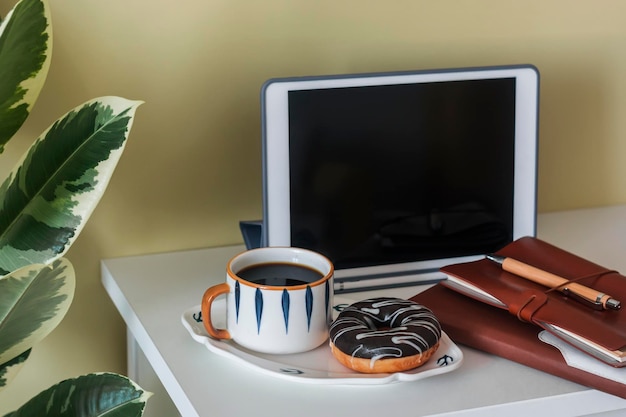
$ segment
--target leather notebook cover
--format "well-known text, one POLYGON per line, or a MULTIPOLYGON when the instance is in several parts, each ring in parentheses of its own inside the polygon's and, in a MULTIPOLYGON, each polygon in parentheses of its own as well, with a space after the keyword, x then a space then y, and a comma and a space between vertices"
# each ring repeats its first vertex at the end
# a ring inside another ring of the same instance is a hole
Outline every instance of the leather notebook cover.
POLYGON ((558 349, 538 339, 538 333, 543 330, 534 325, 523 322, 506 312, 466 297, 439 284, 411 298, 411 300, 421 303, 432 310, 440 321, 443 329, 454 341, 543 371, 562 378, 621 397, 626 399, 626 385, 567 365, 558 349))
MULTIPOLYGON (((447 266, 441 269, 449 278, 441 284, 470 297, 509 311, 513 318, 532 323, 542 328, 579 349, 614 367, 626 366, 626 323, 626 308, 618 310, 596 310, 565 295, 503 270, 499 264, 486 259, 447 266), (497 300, 490 299, 484 295, 488 294, 497 300)), ((616 299, 626 301, 626 278, 617 272, 609 270, 538 239, 530 237, 524 237, 508 245, 496 254, 512 258, 610 295, 616 299)))

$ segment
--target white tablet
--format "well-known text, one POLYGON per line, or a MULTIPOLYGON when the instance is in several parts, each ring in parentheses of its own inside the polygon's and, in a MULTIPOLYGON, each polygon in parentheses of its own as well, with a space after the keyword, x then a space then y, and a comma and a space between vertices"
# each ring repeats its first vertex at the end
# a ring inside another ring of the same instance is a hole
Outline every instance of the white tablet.
POLYGON ((474 259, 493 251, 522 236, 535 236, 539 73, 532 65, 277 79, 267 81, 262 88, 263 166, 263 246, 294 246, 312 249, 328 256, 336 266, 336 290, 345 290, 398 285, 442 279, 439 269, 443 265, 474 259))

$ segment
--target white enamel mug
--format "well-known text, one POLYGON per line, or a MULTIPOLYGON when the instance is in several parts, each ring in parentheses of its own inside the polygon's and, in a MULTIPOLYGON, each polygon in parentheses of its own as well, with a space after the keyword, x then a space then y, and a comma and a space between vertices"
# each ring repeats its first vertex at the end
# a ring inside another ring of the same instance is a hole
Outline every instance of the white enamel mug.
POLYGON ((231 339, 241 346, 259 352, 277 354, 286 354, 303 352, 316 348, 328 339, 328 330, 332 319, 333 285, 334 267, 330 260, 318 253, 304 249, 289 247, 265 247, 246 251, 235 256, 228 262, 226 270, 226 282, 209 288, 203 295, 201 307, 203 324, 210 336, 219 339, 231 339), (306 268, 317 272, 316 276, 302 282, 293 283, 288 276, 277 280, 253 281, 242 277, 247 270, 274 264, 279 264, 306 268), (226 329, 214 328, 211 318, 211 305, 216 298, 226 293, 226 329))

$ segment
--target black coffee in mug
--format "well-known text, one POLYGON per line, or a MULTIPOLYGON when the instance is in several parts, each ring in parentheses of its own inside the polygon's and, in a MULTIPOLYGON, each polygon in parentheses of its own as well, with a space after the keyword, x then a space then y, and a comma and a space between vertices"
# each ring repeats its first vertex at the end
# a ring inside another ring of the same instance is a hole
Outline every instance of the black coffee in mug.
POLYGON ((259 285, 270 286, 293 286, 310 284, 324 277, 322 273, 306 266, 289 263, 266 263, 249 266, 237 272, 238 276, 245 280, 259 285))

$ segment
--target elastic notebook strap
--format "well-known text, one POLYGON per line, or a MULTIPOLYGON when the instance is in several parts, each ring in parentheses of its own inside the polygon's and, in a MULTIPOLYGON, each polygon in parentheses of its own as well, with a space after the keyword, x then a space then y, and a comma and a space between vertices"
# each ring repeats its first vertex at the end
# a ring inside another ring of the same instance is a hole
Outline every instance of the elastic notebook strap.
POLYGON ((548 293, 554 291, 558 291, 562 288, 567 286, 567 285, 572 283, 576 283, 580 281, 594 278, 597 279, 603 276, 614 273, 619 273, 615 270, 605 270, 601 272, 597 272, 571 279, 569 279, 564 283, 554 287, 549 288, 544 292, 548 293))
POLYGON ((509 312, 517 317, 521 321, 528 322, 532 322, 532 318, 535 312, 537 312, 541 307, 547 303, 548 298, 545 292, 530 289, 519 294, 515 301, 509 304, 509 312))

